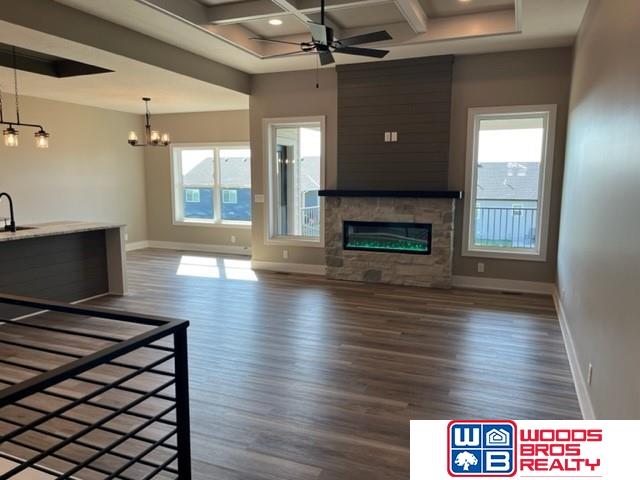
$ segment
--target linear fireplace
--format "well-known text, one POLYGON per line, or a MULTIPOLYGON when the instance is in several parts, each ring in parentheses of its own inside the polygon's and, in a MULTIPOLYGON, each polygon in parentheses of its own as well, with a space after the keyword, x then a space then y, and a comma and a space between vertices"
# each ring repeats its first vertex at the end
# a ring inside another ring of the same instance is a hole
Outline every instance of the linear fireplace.
POLYGON ((384 222, 369 221, 343 221, 343 249, 348 250, 356 250, 427 255, 431 255, 431 243, 432 225, 427 223, 384 222))

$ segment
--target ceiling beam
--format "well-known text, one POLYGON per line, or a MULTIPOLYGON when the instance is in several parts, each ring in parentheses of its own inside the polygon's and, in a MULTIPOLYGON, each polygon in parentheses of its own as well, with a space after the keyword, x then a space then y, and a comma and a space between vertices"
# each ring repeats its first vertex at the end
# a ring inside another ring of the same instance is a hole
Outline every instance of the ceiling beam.
POLYGON ((207 8, 207 22, 217 24, 226 24, 243 22, 263 18, 270 17, 284 13, 284 10, 270 0, 250 0, 245 1, 211 6, 207 8))
POLYGON ((395 0, 395 4, 415 33, 423 33, 427 31, 428 18, 423 8, 418 0, 395 0))
MULTIPOLYGON (((287 13, 286 9, 270 0, 248 0, 246 1, 212 6, 207 8, 208 21, 215 24, 228 24, 237 23, 276 16, 287 13)), ((364 7, 379 4, 389 3, 393 0, 327 0, 325 8, 326 12, 330 12, 345 8, 364 7)), ((287 3, 297 11, 310 16, 320 12, 320 4, 318 0, 289 0, 287 3)))
POLYGON ((209 83, 247 94, 251 92, 251 79, 247 73, 218 62, 214 61, 141 33, 53 1, 29 0, 21 0, 8 9, 0 9, 0 20, 92 47, 209 83))

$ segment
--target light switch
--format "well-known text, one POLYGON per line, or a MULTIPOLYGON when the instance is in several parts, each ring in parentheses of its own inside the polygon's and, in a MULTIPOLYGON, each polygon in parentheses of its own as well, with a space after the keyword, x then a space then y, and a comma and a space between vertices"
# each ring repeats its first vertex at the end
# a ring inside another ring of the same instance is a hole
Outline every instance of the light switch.
POLYGON ((393 142, 397 142, 398 138, 398 136, 397 132, 393 131, 395 132, 391 132, 391 141, 393 142))
POLYGON ((257 203, 264 203, 265 199, 264 194, 255 194, 254 198, 254 202, 257 203))
POLYGON ((385 132, 384 137, 384 141, 386 142, 390 142, 391 140, 391 132, 385 132))

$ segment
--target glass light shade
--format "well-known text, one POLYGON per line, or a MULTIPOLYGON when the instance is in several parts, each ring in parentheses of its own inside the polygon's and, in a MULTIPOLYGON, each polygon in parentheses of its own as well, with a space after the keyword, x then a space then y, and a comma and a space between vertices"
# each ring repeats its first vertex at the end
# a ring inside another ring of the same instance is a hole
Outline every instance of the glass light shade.
POLYGON ((168 145, 170 142, 170 137, 168 133, 163 133, 161 137, 161 143, 165 144, 163 145, 168 145))
POLYGON ((134 144, 137 143, 138 139, 138 137, 135 131, 130 131, 128 137, 128 141, 130 144, 134 144))
POLYGON ((150 137, 150 141, 153 143, 159 143, 160 141, 160 133, 157 131, 151 131, 150 137))
POLYGON ((49 134, 44 131, 45 130, 41 130, 37 132, 36 132, 34 136, 35 136, 35 143, 37 148, 45 149, 49 147, 49 134))
POLYGON ((19 144, 18 131, 10 127, 3 131, 4 142, 5 146, 10 147, 18 147, 19 144))

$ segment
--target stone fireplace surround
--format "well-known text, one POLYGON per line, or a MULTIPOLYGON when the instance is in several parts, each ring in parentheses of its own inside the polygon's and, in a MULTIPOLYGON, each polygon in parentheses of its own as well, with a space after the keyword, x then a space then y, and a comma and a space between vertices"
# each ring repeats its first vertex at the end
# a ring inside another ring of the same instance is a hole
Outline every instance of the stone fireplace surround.
POLYGON ((326 274, 328 278, 345 280, 440 288, 451 288, 452 278, 453 230, 456 198, 461 198, 462 193, 457 191, 424 192, 356 191, 324 190, 319 193, 325 198, 325 238, 326 274), (432 224, 431 255, 348 250, 343 249, 343 221, 362 221, 428 223, 432 224))

